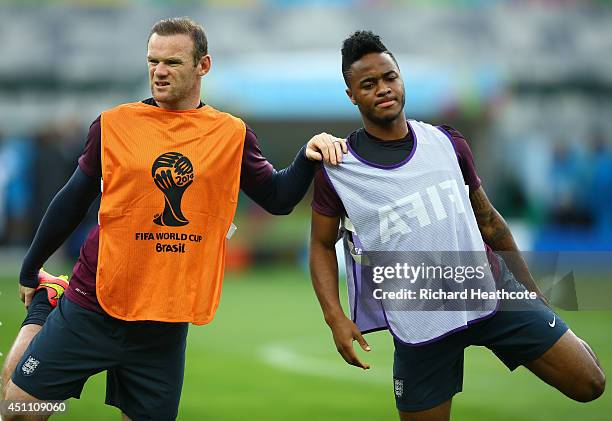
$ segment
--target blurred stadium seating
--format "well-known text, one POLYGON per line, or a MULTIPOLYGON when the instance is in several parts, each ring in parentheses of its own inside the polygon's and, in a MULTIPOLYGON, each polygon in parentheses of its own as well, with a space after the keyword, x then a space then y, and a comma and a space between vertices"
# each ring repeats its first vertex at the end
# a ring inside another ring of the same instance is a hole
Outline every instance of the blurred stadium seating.
MULTIPOLYGON (((239 115, 258 133, 264 152, 278 168, 288 163, 298 149, 311 135, 324 130, 344 137, 359 124, 357 112, 346 99, 340 69, 340 42, 355 29, 371 29, 381 34, 388 47, 397 55, 406 83, 408 117, 454 125, 470 139, 485 188, 504 215, 528 228, 524 248, 579 247, 586 244, 612 248, 612 201, 602 199, 612 196, 612 119, 612 57, 605 52, 612 51, 612 8, 607 1, 480 1, 476 0, 394 1, 337 0, 329 1, 256 0, 214 1, 57 1, 42 2, 4 1, 0 6, 0 25, 5 41, 0 67, 0 244, 27 246, 50 198, 73 170, 89 123, 103 110, 119 103, 138 100, 148 95, 144 58, 147 30, 158 18, 186 14, 205 24, 215 67, 204 83, 204 100, 212 105, 239 115)), ((240 248, 252 249, 255 243, 262 255, 296 257, 303 246, 307 224, 308 200, 295 215, 267 225, 273 230, 276 223, 284 227, 282 242, 264 233, 244 229, 240 248), (293 244, 291 254, 277 243, 293 244)), ((243 198, 239 218, 247 228, 249 218, 267 219, 243 198)), ((77 235, 70 250, 73 256, 81 238, 77 235)))

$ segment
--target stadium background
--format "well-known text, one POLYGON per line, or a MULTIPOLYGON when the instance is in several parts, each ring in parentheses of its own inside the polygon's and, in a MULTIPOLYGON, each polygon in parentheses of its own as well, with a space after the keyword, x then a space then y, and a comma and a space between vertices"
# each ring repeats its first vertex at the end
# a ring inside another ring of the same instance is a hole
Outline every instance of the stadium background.
MULTIPOLYGON (((344 137, 360 124, 358 114, 344 95, 339 52, 341 41, 355 29, 370 29, 380 34, 398 59, 406 85, 406 114, 411 118, 454 125, 470 140, 479 174, 495 206, 507 217, 524 250, 612 250, 612 6, 609 1, 451 0, 420 1, 348 0, 308 1, 291 0, 171 1, 136 0, 30 1, 4 0, 0 5, 0 279, 0 361, 6 355, 25 312, 17 298, 16 278, 21 259, 51 198, 75 169, 89 123, 105 108, 148 97, 145 61, 146 35, 152 23, 162 17, 188 15, 205 25, 214 67, 203 83, 203 101, 241 117, 257 132, 264 153, 278 169, 284 167, 311 135, 324 131, 344 137)), ((310 196, 288 217, 271 217, 241 196, 237 219, 238 231, 229 244, 228 271, 220 311, 212 325, 190 330, 187 371, 179 419, 332 420, 396 419, 391 382, 392 344, 386 332, 368 335, 374 351, 363 358, 374 366, 367 374, 345 364, 336 352, 309 284, 306 264, 310 196)), ((612 400, 609 392, 592 404, 582 405, 567 400, 522 369, 512 374, 487 350, 473 349, 467 351, 464 392, 453 401, 454 420, 611 420, 612 400)), ((612 365, 611 312, 603 310, 562 313, 575 331, 591 343, 608 371, 612 365)), ((67 419, 116 419, 116 411, 103 405, 104 377, 99 375, 88 382, 81 401, 71 401, 67 419)), ((96 216, 94 212, 46 268, 55 273, 69 271, 83 239, 96 216)), ((610 276, 595 280, 607 287, 610 276)))

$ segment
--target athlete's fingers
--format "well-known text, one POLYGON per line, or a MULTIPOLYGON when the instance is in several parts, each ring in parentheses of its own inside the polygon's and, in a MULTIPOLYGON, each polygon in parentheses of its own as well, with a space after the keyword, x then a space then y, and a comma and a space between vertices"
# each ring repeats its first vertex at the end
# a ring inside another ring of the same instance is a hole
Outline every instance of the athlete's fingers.
POLYGON ((349 319, 345 317, 341 317, 330 324, 336 348, 343 358, 347 363, 364 369, 368 369, 370 368, 369 364, 361 362, 357 355, 353 346, 353 341, 358 338, 367 346, 367 345, 361 336, 361 333, 357 326, 349 319))
POLYGON ((24 304, 26 308, 28 308, 32 300, 34 294, 36 290, 35 288, 31 288, 20 285, 19 287, 19 291, 20 299, 24 304))
POLYGON ((317 152, 313 150, 309 150, 307 153, 307 157, 312 160, 318 161, 322 161, 323 159, 323 155, 319 152, 317 152))
POLYGON ((306 157, 311 160, 323 161, 332 165, 336 165, 342 162, 343 154, 348 151, 344 139, 337 138, 326 133, 320 133, 320 134, 313 136, 307 144, 306 153, 306 157))
POLYGON ((343 158, 343 154, 348 150, 345 141, 332 135, 325 133, 321 133, 323 134, 319 135, 329 149, 330 158, 329 162, 333 165, 337 165, 342 162, 343 158))
POLYGON ((360 332, 357 332, 354 336, 354 338, 359 344, 364 351, 368 352, 372 349, 371 348, 360 332))
POLYGON ((320 135, 317 135, 312 137, 309 141, 306 146, 306 156, 309 160, 320 161, 324 159, 322 151, 318 144, 318 139, 320 135))
POLYGON ((337 348, 338 351, 346 362, 351 365, 355 365, 353 360, 357 357, 350 354, 355 351, 352 349, 352 345, 348 345, 344 344, 346 345, 342 345, 337 348))
POLYGON ((333 142, 333 146, 334 145, 338 163, 342 163, 344 153, 343 146, 344 141, 342 139, 334 138, 333 142))
POLYGON ((338 142, 336 142, 336 138, 334 136, 328 135, 327 136, 327 140, 329 143, 330 151, 330 155, 334 155, 334 160, 333 165, 337 165, 341 163, 343 155, 341 150, 342 149, 338 147, 338 142))
POLYGON ((350 365, 361 368, 364 370, 366 370, 370 368, 369 364, 365 363, 362 362, 355 353, 355 352, 352 348, 347 361, 350 365))
POLYGON ((370 365, 367 363, 362 362, 359 358, 355 355, 351 364, 352 365, 364 369, 362 370, 366 370, 370 369, 370 365))
POLYGON ((327 134, 322 140, 323 143, 329 157, 328 162, 333 165, 337 165, 337 162, 336 151, 332 141, 329 138, 327 134))
POLYGON ((317 138, 316 143, 318 148, 321 152, 323 156, 324 161, 327 162, 331 162, 330 153, 330 145, 320 136, 317 138))
POLYGON ((356 354, 354 349, 351 342, 351 344, 344 344, 337 348, 344 360, 349 364, 354 366, 359 367, 365 370, 370 368, 369 364, 366 364, 360 361, 360 360, 356 354))
POLYGON ((25 304, 26 309, 29 308, 30 305, 32 300, 32 295, 30 294, 25 294, 24 304, 25 304))

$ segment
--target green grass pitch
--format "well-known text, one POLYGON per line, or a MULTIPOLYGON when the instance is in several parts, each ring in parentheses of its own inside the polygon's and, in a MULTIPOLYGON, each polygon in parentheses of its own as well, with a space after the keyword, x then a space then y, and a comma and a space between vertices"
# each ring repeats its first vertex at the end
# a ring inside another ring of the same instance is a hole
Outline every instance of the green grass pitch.
MULTIPOLYGON (((374 350, 368 354, 360 353, 364 360, 373 364, 368 373, 346 365, 335 350, 328 328, 324 323, 307 275, 298 269, 285 267, 230 275, 226 277, 221 305, 215 320, 208 326, 190 327, 186 373, 179 415, 180 420, 319 420, 397 420, 394 406, 392 376, 392 342, 387 331, 365 336, 374 350)), ((511 373, 486 349, 472 347, 466 353, 464 391, 456 396, 453 403, 453 420, 540 421, 578 420, 583 421, 612 419, 612 396, 608 391, 597 402, 582 404, 573 402, 537 379, 523 367, 511 373)), ((600 358, 604 369, 612 367, 612 312, 574 312, 561 314, 575 332, 590 343, 600 358)), ((87 421, 119 419, 118 410, 103 405, 105 379, 103 374, 88 380, 80 400, 70 400, 68 414, 56 418, 87 421)), ((0 352, 6 355, 25 313, 18 299, 15 279, 0 278, 0 352)))

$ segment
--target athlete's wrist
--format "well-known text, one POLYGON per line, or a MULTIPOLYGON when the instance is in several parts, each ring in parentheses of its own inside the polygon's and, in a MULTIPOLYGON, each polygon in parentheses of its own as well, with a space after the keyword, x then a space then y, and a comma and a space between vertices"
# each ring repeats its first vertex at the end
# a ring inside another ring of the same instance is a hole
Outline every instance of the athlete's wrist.
POLYGON ((321 162, 313 159, 310 159, 307 154, 307 149, 308 145, 306 144, 302 146, 302 147, 298 153, 297 158, 296 156, 296 161, 300 161, 308 165, 314 165, 321 162))
POLYGON ((328 312, 327 311, 324 315, 325 321, 329 327, 332 327, 343 321, 347 319, 347 318, 343 311, 340 309, 341 310, 336 310, 328 312))

